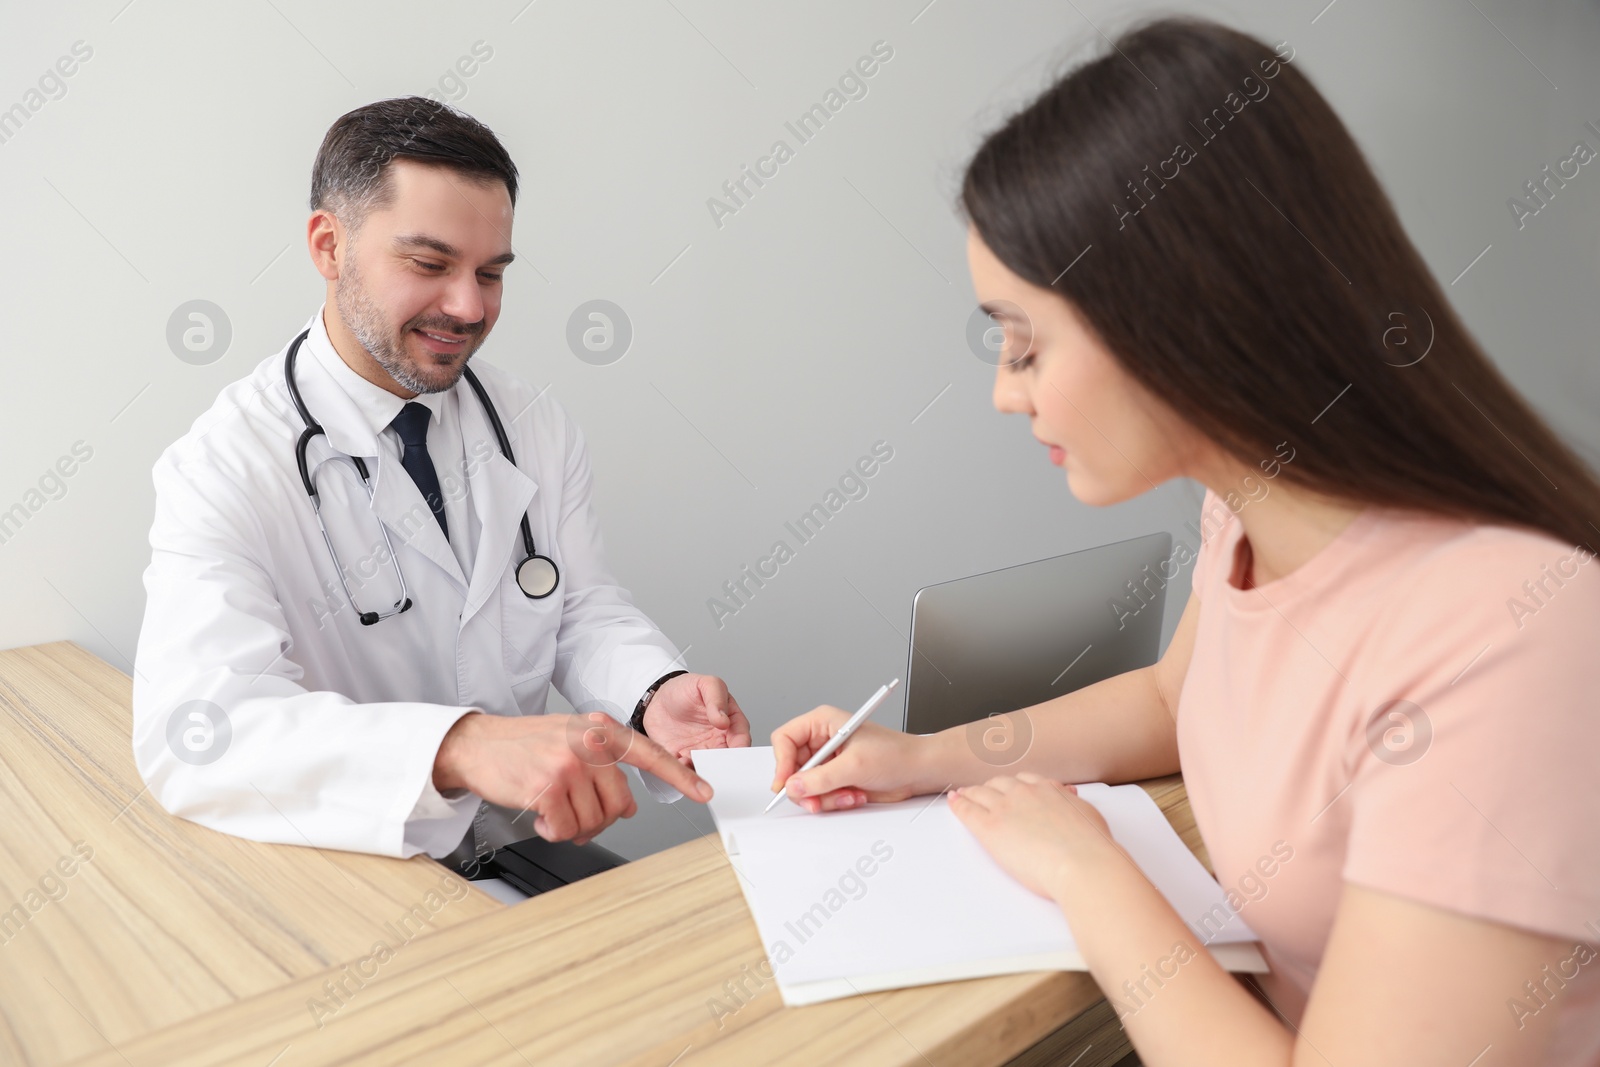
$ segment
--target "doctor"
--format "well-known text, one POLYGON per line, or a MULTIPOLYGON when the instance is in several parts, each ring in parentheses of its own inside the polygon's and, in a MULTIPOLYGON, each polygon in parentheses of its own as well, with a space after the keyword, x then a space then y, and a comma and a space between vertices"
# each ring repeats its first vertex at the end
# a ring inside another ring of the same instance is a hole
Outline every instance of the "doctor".
POLYGON ((405 856, 423 852, 464 868, 489 849, 531 836, 582 843, 636 809, 621 763, 661 801, 711 796, 687 760, 692 748, 749 745, 749 723, 721 679, 686 672, 680 652, 637 607, 606 566, 583 434, 554 398, 479 360, 467 367, 499 319, 517 189, 517 168, 491 130, 445 105, 416 97, 377 102, 341 117, 326 134, 313 169, 307 246, 326 284, 326 301, 286 347, 229 387, 157 461, 147 605, 135 660, 133 748, 153 797, 169 812, 247 839, 405 856), (545 715, 552 683, 581 714, 545 715))

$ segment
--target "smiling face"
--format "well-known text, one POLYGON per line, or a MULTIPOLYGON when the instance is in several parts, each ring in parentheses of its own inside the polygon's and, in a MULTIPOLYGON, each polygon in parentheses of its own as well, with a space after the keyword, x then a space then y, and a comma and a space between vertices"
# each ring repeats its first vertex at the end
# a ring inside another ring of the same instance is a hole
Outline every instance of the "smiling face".
POLYGON ((330 311, 337 309, 337 321, 324 321, 341 357, 364 377, 403 397, 453 389, 468 361, 488 337, 500 313, 504 269, 511 261, 512 203, 503 182, 481 184, 450 168, 400 158, 388 166, 393 202, 371 210, 353 236, 329 210, 313 213, 309 241, 319 270, 328 281, 330 311))
MULTIPOLYGON (((1100 507, 1129 499, 1169 479, 1196 473, 1200 462, 1214 453, 1208 442, 1127 373, 1063 296, 1025 281, 1000 262, 974 230, 969 230, 968 252, 969 268, 979 302, 1004 328, 1005 338, 992 399, 998 412, 1027 415, 1033 436, 1049 449, 1050 461, 1065 467, 1069 489, 1082 502, 1100 507)), ((1093 269, 1087 262, 1077 269, 1093 269)))

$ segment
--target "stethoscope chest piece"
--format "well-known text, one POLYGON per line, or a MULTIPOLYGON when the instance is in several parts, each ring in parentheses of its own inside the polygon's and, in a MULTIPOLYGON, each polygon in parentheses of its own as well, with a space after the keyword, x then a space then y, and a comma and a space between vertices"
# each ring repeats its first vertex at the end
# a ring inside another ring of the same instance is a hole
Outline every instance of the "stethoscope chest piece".
POLYGON ((517 567, 516 575, 517 583, 524 594, 531 599, 539 599, 549 596, 555 589, 559 580, 559 572, 553 561, 546 556, 534 554, 525 557, 517 567))

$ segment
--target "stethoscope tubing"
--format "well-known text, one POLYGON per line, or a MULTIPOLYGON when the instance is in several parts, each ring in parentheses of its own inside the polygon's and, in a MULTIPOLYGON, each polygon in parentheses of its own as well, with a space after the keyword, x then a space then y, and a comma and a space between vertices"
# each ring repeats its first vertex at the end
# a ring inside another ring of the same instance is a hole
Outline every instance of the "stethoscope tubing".
MULTIPOLYGON (((295 369, 298 350, 310 332, 308 327, 293 340, 286 355, 284 372, 289 395, 306 427, 296 443, 296 464, 304 487, 312 503, 319 527, 347 596, 354 608, 355 600, 323 520, 320 497, 308 468, 307 451, 310 441, 319 435, 326 436, 323 428, 310 414, 297 387, 295 369)), ((559 569, 552 559, 536 552, 528 516, 525 510, 520 518, 520 531, 526 554, 515 570, 518 586, 528 599, 542 599, 553 593, 559 583, 559 569)), ((463 367, 463 374, 482 405, 493 430, 501 454, 514 466, 516 462, 507 434, 488 393, 470 367, 463 367)), ((383 613, 357 611, 362 625, 370 625, 411 608, 413 602, 407 595, 405 580, 386 527, 380 522, 380 529, 400 584, 400 595, 391 609, 383 613)), ((370 505, 374 497, 367 466, 361 457, 349 456, 359 474, 370 505)))

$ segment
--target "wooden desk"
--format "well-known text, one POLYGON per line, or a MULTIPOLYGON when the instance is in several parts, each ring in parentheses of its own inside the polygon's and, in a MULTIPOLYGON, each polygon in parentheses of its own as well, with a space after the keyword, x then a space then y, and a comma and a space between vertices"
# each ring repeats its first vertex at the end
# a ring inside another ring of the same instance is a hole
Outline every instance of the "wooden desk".
MULTIPOLYGON (((0 855, 0 1064, 55 1065, 137 1038, 367 953, 377 938, 401 939, 385 930, 441 886, 442 867, 422 857, 409 860, 256 843, 211 831, 167 814, 151 798, 137 772, 131 752, 131 679, 76 645, 64 642, 0 652, 0 855)), ((427 915, 432 929, 444 929, 504 907, 473 887, 427 915)))
MULTIPOLYGON (((0 1005, 31 1063, 62 1063, 69 1028, 79 1067, 444 1063, 672 1065, 876 1065, 1114 1064, 1129 1048, 1087 973, 1041 972, 889 991, 795 1009, 784 1009, 774 983, 756 973, 765 951, 715 834, 506 909, 477 893, 440 911, 439 930, 415 938, 386 960, 371 960, 374 931, 437 882, 438 865, 242 842, 173 819, 144 797, 107 829, 94 825, 95 857, 72 877, 69 895, 40 911, 23 935, 39 935, 26 968, 0 950, 5 976, 0 1005), (212 858, 198 863, 178 858, 174 841, 212 858), (34 974, 50 976, 62 993, 32 990, 34 974), (124 974, 93 973, 114 963, 124 974), (47 1010, 51 1020, 21 1019, 47 1010)), ((96 769, 58 771, 21 819, 36 844, 21 871, 41 870, 90 830, 62 820, 66 809, 108 820, 137 792, 124 728, 60 726, 62 703, 127 701, 128 679, 73 646, 55 645, 0 654, 0 698, 21 709, 10 716, 5 789, 44 772, 12 769, 12 736, 96 769), (105 784, 116 752, 127 767, 121 782, 105 784), (32 674, 30 695, 20 700, 18 680, 32 674)), ((1205 860, 1180 781, 1175 777, 1145 784, 1186 842, 1205 860)), ((8 855, 0 881, 13 897, 17 884, 8 855)))

